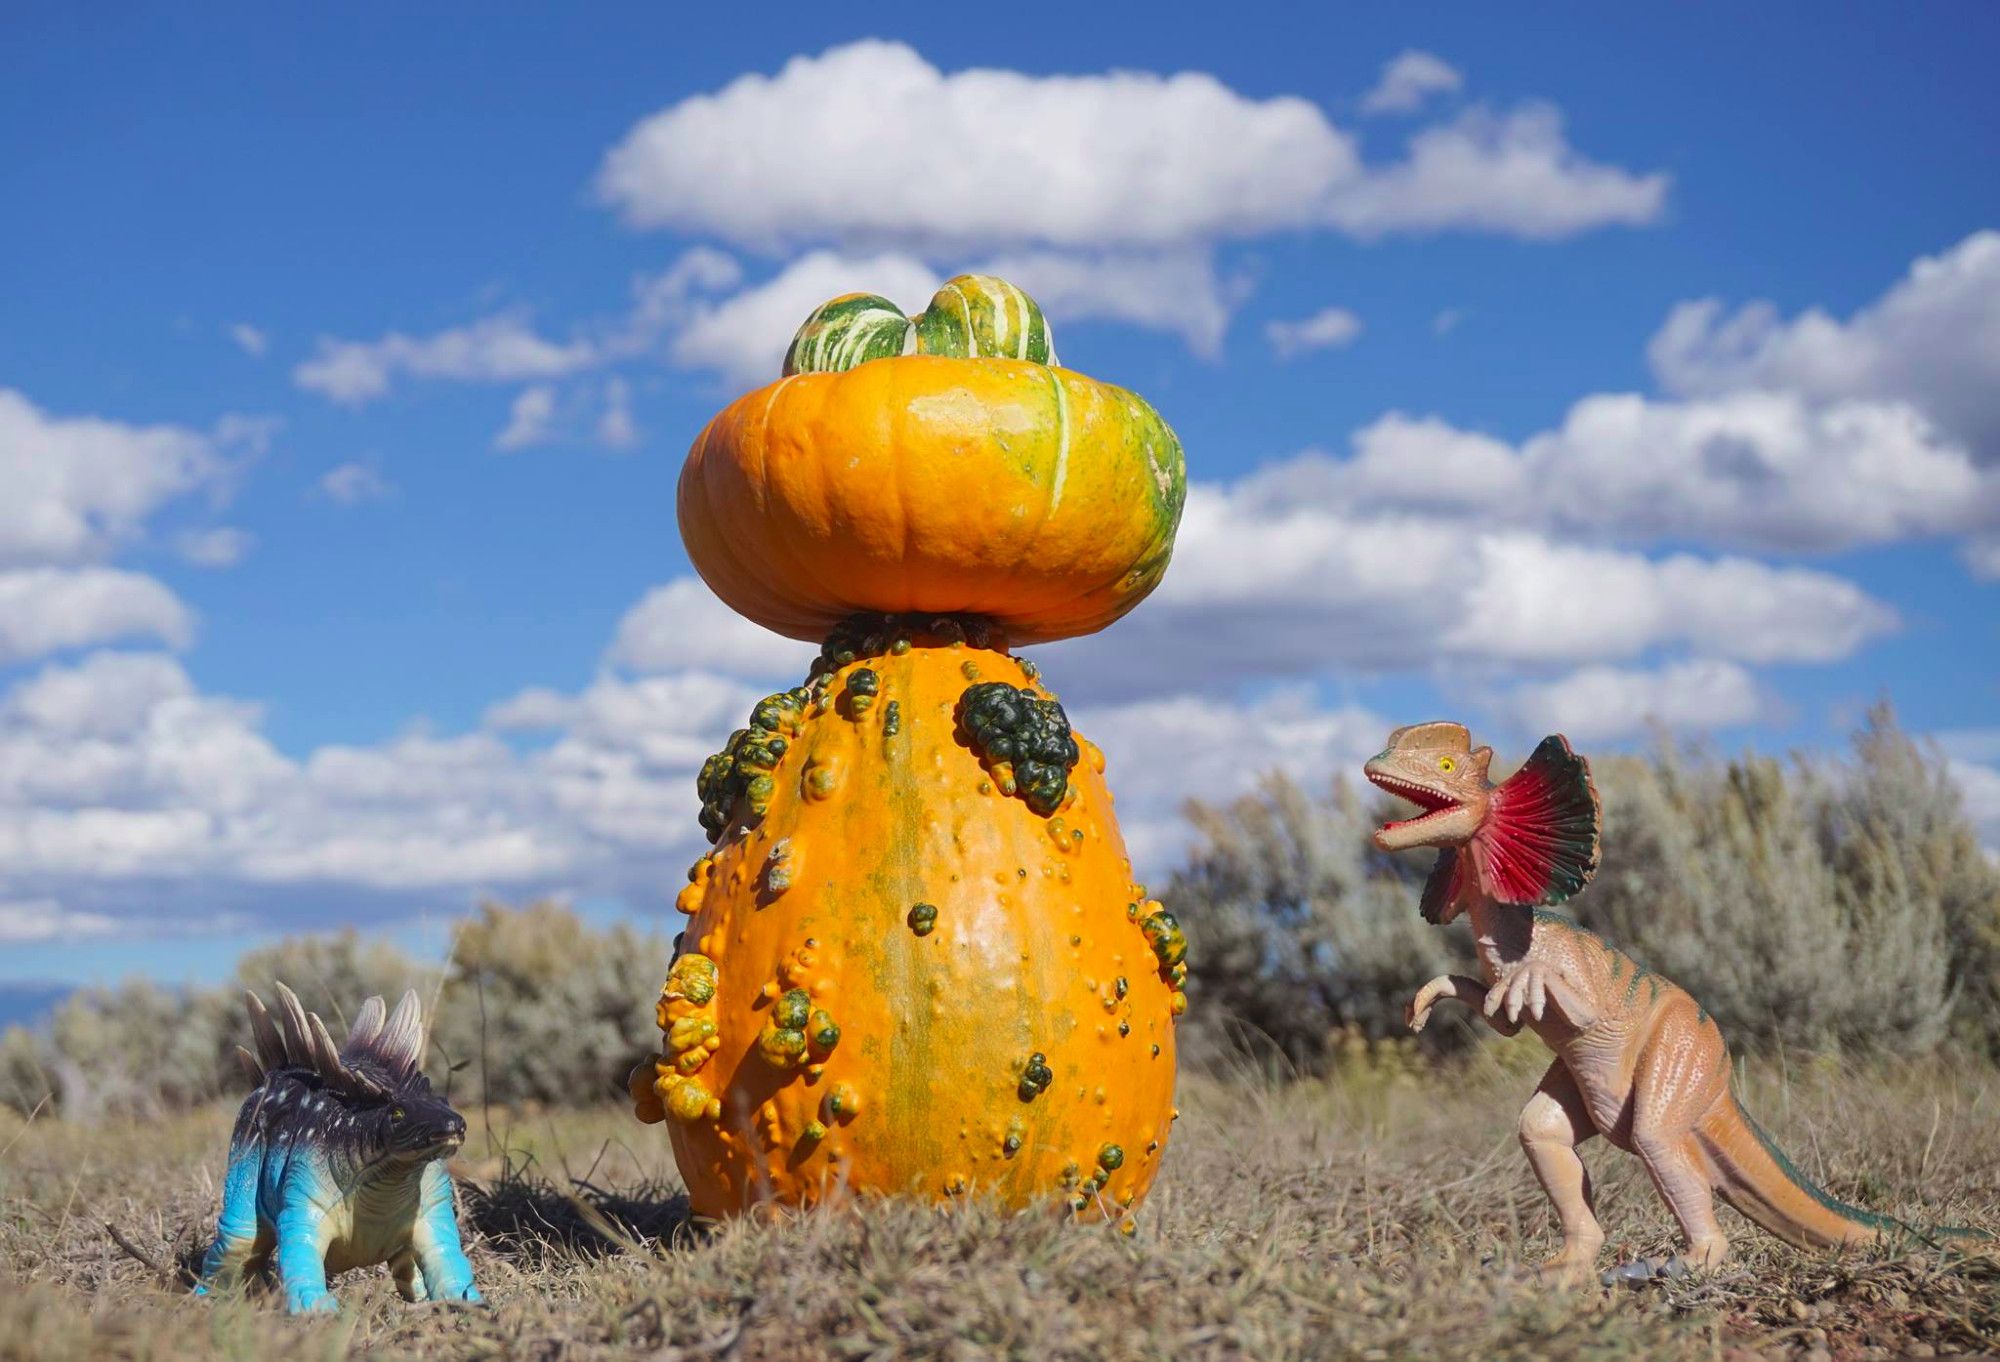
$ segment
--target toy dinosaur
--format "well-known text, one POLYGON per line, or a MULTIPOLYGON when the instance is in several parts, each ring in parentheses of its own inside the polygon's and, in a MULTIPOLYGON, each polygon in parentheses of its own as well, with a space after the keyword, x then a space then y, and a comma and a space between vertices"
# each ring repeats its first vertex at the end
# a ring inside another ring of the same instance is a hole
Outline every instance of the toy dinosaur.
POLYGON ((307 1013, 291 990, 279 982, 276 1022, 255 993, 245 995, 257 1054, 239 1048, 238 1057, 254 1085, 235 1122, 216 1240, 205 1256, 198 1291, 263 1273, 272 1261, 292 1313, 336 1309, 326 1279, 349 1268, 387 1263, 400 1293, 408 1300, 480 1301, 457 1229, 453 1185, 442 1161, 464 1141, 465 1121, 432 1088, 419 1066, 425 1040, 421 1004, 413 990, 389 1014, 380 996, 367 999, 338 1050, 319 1016, 307 1013))
POLYGON ((1420 900, 1425 919, 1440 924, 1469 912, 1483 978, 1443 975, 1422 986, 1407 1009, 1409 1027, 1421 1031, 1435 1003, 1450 998, 1474 1007, 1503 1036, 1528 1025, 1557 1055, 1520 1117, 1519 1136, 1530 1163, 1559 1217, 1564 1246, 1545 1266, 1572 1274, 1590 1271, 1605 1240, 1577 1146, 1595 1134, 1638 1156, 1686 1236, 1687 1258, 1620 1265, 1605 1280, 1630 1280, 1721 1264, 1729 1248, 1713 1208, 1716 1195, 1767 1231, 1799 1247, 1827 1248, 1868 1243, 1891 1233, 1920 1239, 1987 1236, 1958 1228, 1925 1231, 1837 1201, 1805 1178, 1744 1110, 1730 1089, 1730 1061, 1718 1025, 1690 995, 1568 919, 1543 910, 1580 892, 1599 867, 1601 810, 1587 764, 1560 735, 1545 738, 1519 772, 1496 786, 1488 778, 1491 748, 1472 748, 1466 727, 1434 721, 1397 729, 1364 768, 1369 781, 1425 811, 1377 830, 1373 841, 1381 850, 1440 849, 1420 900))

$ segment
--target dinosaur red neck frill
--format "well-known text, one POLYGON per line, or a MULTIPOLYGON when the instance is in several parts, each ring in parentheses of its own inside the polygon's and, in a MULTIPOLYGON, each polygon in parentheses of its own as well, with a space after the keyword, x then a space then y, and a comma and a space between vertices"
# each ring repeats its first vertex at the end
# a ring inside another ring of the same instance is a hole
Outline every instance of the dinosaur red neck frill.
POLYGON ((1545 738, 1521 769, 1489 791, 1486 816, 1465 845, 1442 848, 1422 894, 1421 910, 1429 922, 1449 921, 1478 897, 1509 905, 1552 905, 1564 902, 1584 887, 1595 873, 1599 862, 1600 805, 1587 765, 1559 734, 1545 738))

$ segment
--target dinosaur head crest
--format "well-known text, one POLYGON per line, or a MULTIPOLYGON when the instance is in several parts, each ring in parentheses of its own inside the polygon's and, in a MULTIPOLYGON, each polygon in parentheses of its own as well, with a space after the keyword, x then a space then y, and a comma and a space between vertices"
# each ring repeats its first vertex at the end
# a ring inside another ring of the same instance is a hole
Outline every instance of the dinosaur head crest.
POLYGON ((1559 734, 1545 738, 1521 769, 1497 786, 1488 779, 1491 748, 1472 748, 1468 730, 1456 723, 1432 722, 1395 729, 1385 750, 1366 763, 1363 771, 1373 784, 1422 808, 1418 817, 1390 822, 1374 833, 1374 844, 1387 852, 1433 846, 1441 853, 1424 890, 1423 915, 1432 922, 1450 921, 1477 895, 1508 904, 1557 904, 1576 894, 1595 874, 1599 859, 1601 810, 1587 764, 1559 734))
POLYGON ((1423 811, 1417 817, 1389 822, 1374 834, 1375 845, 1384 851, 1395 851, 1427 846, 1441 848, 1457 847, 1471 840, 1485 822, 1492 786, 1487 777, 1492 754, 1490 747, 1473 748, 1467 728, 1452 722, 1431 722, 1398 728, 1391 734, 1386 749, 1365 764, 1364 771, 1370 781, 1386 791, 1419 806, 1423 811))

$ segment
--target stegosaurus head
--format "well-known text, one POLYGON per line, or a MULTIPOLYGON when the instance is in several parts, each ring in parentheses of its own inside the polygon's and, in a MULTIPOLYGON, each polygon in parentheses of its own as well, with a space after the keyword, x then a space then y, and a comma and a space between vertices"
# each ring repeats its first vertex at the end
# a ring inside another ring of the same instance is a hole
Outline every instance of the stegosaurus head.
POLYGON ((278 982, 276 1019, 254 992, 245 993, 257 1053, 238 1047, 238 1059, 264 1098, 259 1107, 266 1132, 334 1147, 369 1164, 382 1159, 421 1161, 447 1156, 461 1146, 467 1129, 463 1118, 434 1090, 420 1066, 426 1039, 421 1002, 415 991, 407 991, 392 1013, 379 995, 365 1000, 344 1043, 337 1048, 321 1018, 306 1011, 292 990, 278 982))

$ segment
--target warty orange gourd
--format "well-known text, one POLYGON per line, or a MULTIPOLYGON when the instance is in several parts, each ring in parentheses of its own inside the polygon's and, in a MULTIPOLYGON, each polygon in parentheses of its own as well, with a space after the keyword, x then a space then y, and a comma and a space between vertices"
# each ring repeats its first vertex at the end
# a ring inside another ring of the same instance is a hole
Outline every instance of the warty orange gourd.
POLYGON ((697 440, 681 479, 680 525, 697 569, 728 603, 773 629, 824 639, 806 684, 766 698, 701 773, 702 822, 715 848, 696 862, 678 906, 690 916, 657 1006, 664 1046, 631 1076, 638 1115, 667 1124, 695 1212, 720 1217, 766 1201, 809 1205, 836 1189, 946 1197, 975 1191, 1017 1206, 1055 1195, 1082 1214, 1123 1217, 1152 1184, 1173 1121, 1174 1021, 1185 1007, 1185 941, 1171 914, 1134 882, 1096 747, 1074 733, 1058 700, 1012 644, 1093 630, 1133 606, 1163 574, 1185 491, 1184 461, 1174 435, 1140 398, 1055 367, 1045 322, 1027 295, 996 279, 954 279, 915 320, 867 294, 836 299, 813 314, 791 347, 786 377, 729 405, 697 440))

